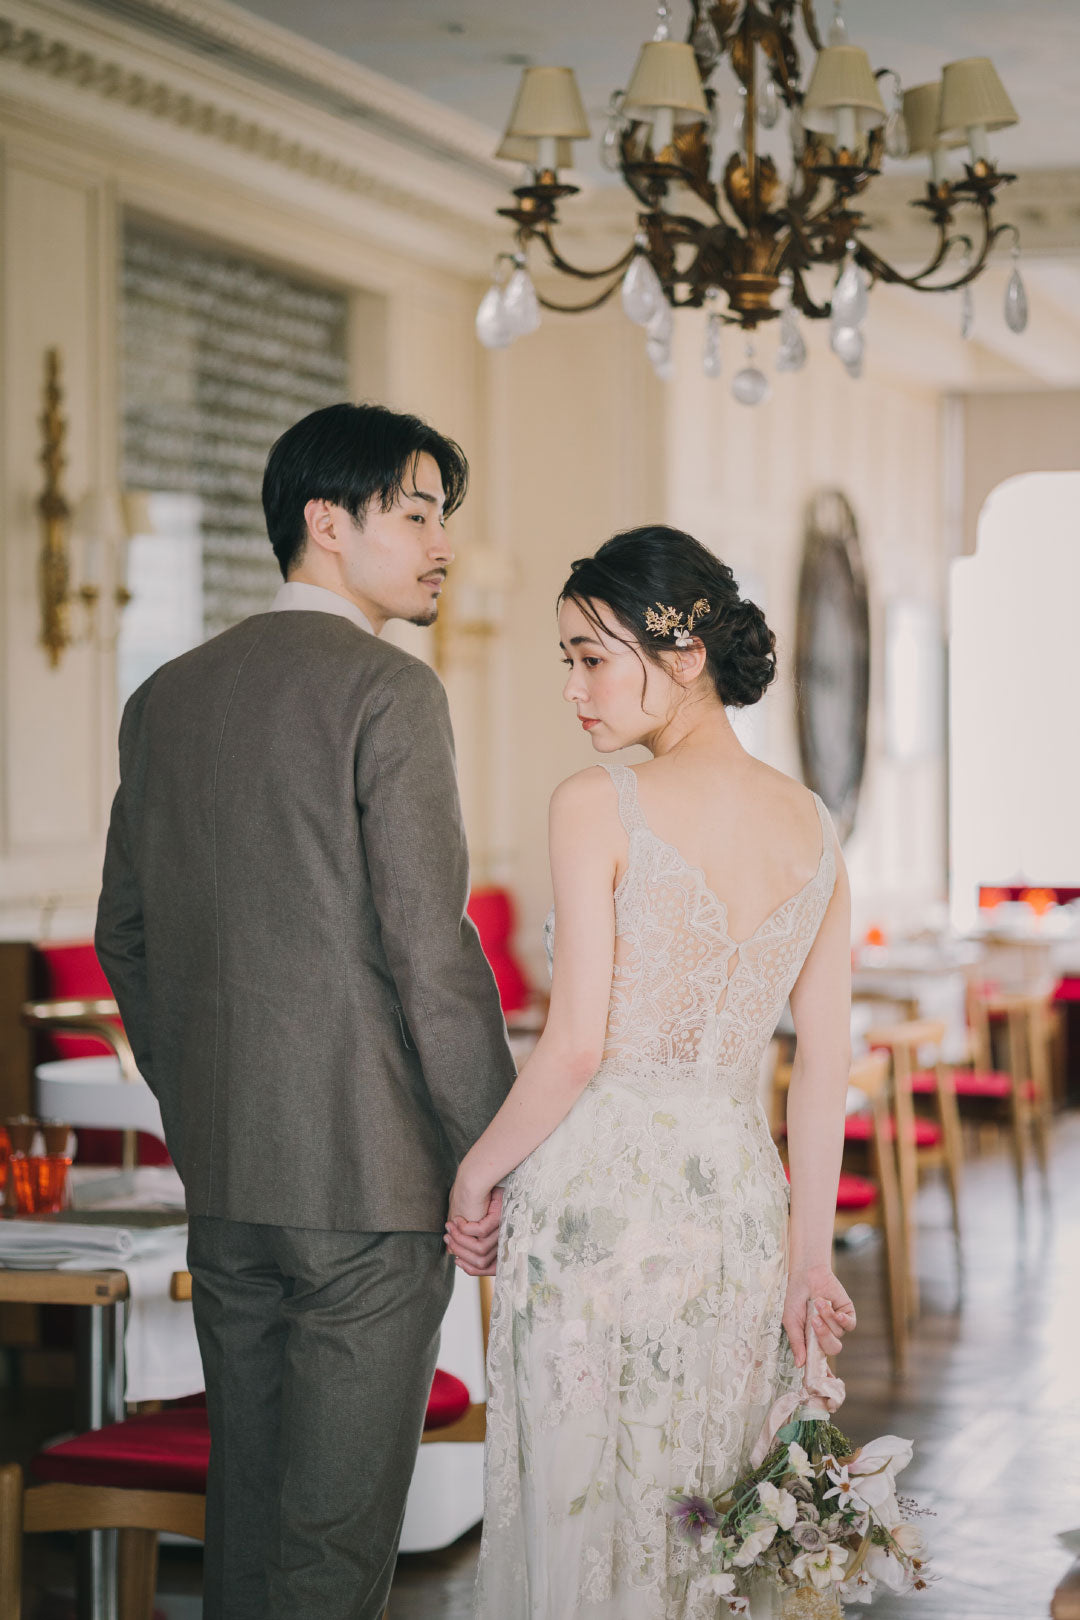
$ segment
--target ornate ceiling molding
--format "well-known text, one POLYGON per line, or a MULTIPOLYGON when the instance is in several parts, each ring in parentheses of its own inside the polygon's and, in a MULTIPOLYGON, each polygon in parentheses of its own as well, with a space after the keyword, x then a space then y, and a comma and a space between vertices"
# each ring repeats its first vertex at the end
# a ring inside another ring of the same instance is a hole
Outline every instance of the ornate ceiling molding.
POLYGON ((226 0, 78 0, 85 12, 97 12, 106 24, 132 25, 143 33, 200 54, 253 79, 289 93, 387 135, 445 163, 452 162, 493 186, 505 187, 507 168, 492 156, 498 136, 477 121, 255 15, 226 0))
MULTIPOLYGON (((339 97, 308 94, 301 100, 293 87, 248 82, 231 63, 203 57, 184 45, 145 36, 137 27, 102 16, 95 6, 63 4, 53 0, 0 0, 0 69, 8 90, 54 109, 56 86, 64 86, 63 117, 102 126, 102 116, 135 115, 214 144, 220 152, 216 160, 207 148, 206 166, 221 169, 222 148, 409 218, 414 230, 417 223, 431 227, 433 255, 444 259, 447 240, 459 243, 465 260, 456 267, 466 273, 485 263, 495 236, 490 213, 505 189, 505 172, 493 161, 484 170, 475 157, 441 141, 441 109, 425 101, 428 118, 421 140, 405 138, 405 120, 386 111, 389 104, 422 101, 383 80, 382 105, 366 125, 359 102, 346 113, 339 97)), ((168 0, 172 11, 210 15, 216 9, 182 0, 168 0)), ((341 63, 345 78, 353 76, 350 64, 341 63)), ((448 112, 449 122, 468 123, 448 112)), ((358 70, 366 81, 377 77, 358 70)))

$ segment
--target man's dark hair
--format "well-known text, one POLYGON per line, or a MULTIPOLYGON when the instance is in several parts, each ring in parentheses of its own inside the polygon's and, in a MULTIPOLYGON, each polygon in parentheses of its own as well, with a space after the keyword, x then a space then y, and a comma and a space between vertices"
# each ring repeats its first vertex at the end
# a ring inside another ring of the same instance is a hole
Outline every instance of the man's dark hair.
POLYGON ((262 488, 262 501, 269 538, 284 579, 299 561, 308 542, 304 509, 309 500, 322 499, 344 507, 359 524, 373 500, 387 512, 414 471, 418 457, 427 452, 438 464, 445 494, 444 515, 449 516, 461 503, 467 490, 468 464, 459 446, 414 415, 396 412, 380 405, 341 403, 314 411, 286 431, 274 444, 267 461, 262 488))

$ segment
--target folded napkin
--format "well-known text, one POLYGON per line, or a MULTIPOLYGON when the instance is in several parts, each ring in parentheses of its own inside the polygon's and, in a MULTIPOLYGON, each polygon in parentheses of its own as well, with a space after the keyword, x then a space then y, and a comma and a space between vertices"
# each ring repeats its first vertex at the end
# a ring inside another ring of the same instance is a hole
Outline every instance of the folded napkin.
POLYGON ((128 1402, 175 1398, 200 1392, 205 1387, 190 1304, 171 1300, 170 1285, 174 1272, 186 1269, 187 1225, 176 1223, 143 1227, 90 1223, 83 1219, 29 1218, 0 1221, 0 1268, 77 1271, 122 1269, 128 1277, 129 1293, 124 1319, 125 1397, 128 1402))

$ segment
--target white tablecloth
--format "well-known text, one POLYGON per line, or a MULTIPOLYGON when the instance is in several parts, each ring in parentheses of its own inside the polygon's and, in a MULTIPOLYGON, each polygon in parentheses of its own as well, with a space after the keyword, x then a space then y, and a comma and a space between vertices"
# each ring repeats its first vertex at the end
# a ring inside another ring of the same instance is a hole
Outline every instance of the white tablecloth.
MULTIPOLYGON (((190 1303, 175 1302, 169 1295, 173 1273, 186 1269, 187 1228, 182 1209, 177 1211, 176 1222, 152 1227, 124 1226, 122 1209, 116 1209, 116 1224, 79 1224, 77 1210, 70 1219, 25 1217, 0 1221, 0 1267, 34 1270, 56 1269, 66 1271, 123 1269, 129 1285, 124 1331, 125 1397, 128 1402, 173 1399, 202 1391, 204 1383, 190 1303)), ((142 1170, 114 1178, 121 1186, 114 1199, 124 1198, 125 1207, 162 1207, 162 1200, 174 1196, 175 1171, 142 1170)), ((85 1196, 87 1183, 77 1178, 76 1197, 85 1196)), ((103 1192, 108 1184, 104 1178, 96 1184, 103 1192)))

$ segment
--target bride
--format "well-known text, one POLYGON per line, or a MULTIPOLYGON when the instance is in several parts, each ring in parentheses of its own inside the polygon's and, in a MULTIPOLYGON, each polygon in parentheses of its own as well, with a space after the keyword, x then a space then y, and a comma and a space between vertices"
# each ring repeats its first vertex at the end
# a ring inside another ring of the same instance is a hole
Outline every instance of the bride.
POLYGON ((552 1007, 545 1031, 499 1113, 462 1162, 451 1197, 447 1241, 467 1270, 467 1238, 481 1229, 496 1184, 506 1178, 490 1339, 485 1519, 477 1588, 477 1620, 715 1620, 729 1605, 693 1577, 692 1552, 669 1510, 672 1492, 715 1495, 742 1473, 774 1398, 800 1384, 810 1321, 826 1354, 835 1354, 856 1313, 829 1265, 849 1060, 849 891, 836 837, 822 800, 742 749, 724 709, 758 701, 775 675, 774 639, 758 607, 740 597, 731 570, 686 533, 649 526, 617 536, 575 566, 559 600, 560 645, 569 671, 564 693, 601 756, 642 744, 653 757, 634 767, 605 760, 560 784, 550 804, 550 852, 554 893, 552 1007), (789 1097, 790 1194, 760 1100, 762 1059, 788 997, 798 1039, 789 1097))

